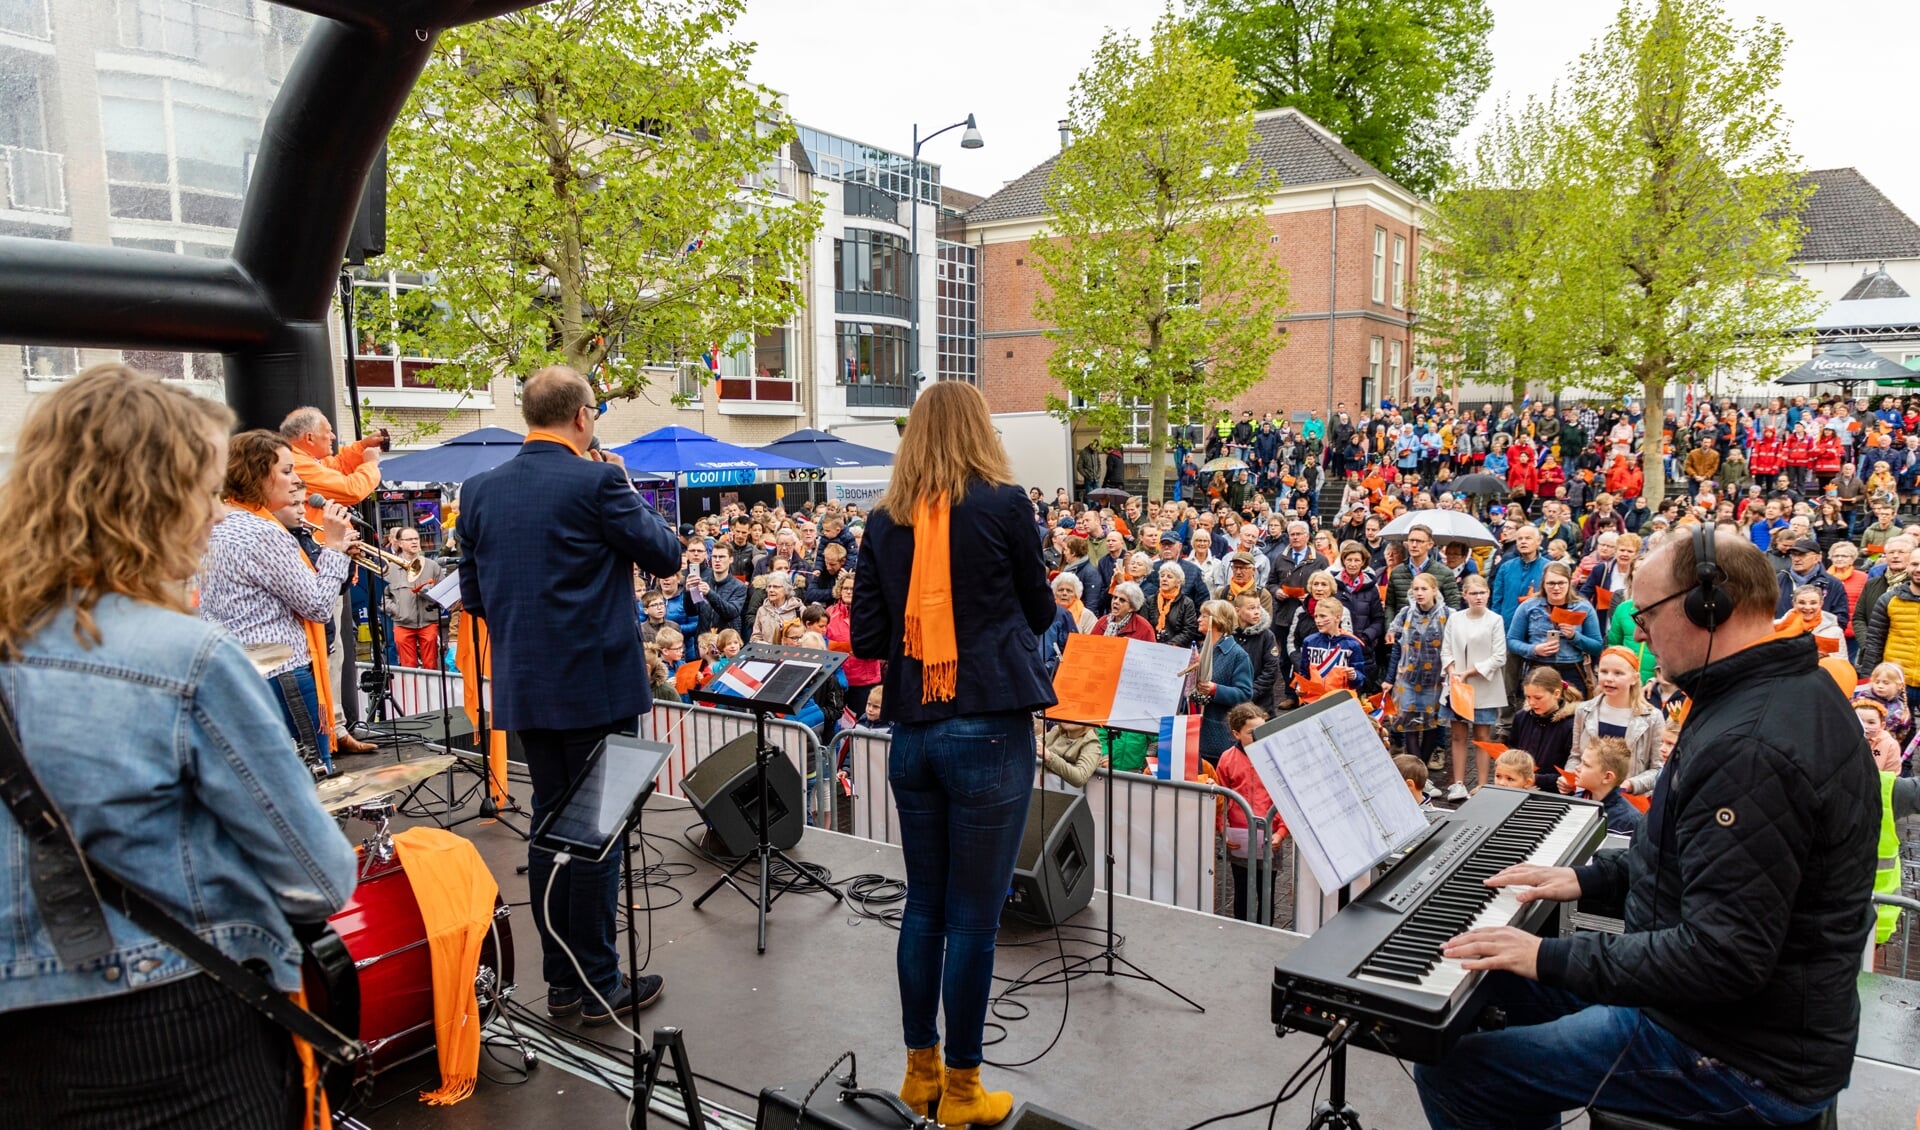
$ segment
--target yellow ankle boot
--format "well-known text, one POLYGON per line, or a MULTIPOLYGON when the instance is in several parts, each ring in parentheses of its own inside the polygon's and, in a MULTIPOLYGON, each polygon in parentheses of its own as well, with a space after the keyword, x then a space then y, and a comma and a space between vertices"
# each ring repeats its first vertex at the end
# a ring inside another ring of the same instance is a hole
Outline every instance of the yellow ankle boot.
POLYGON ((981 1085, 978 1067, 962 1069, 948 1067, 946 1075, 945 1087, 940 1100, 937 1121, 946 1127, 969 1126, 987 1126, 1000 1123, 1010 1114, 1014 1101, 1010 1092, 985 1092, 981 1085))
POLYGON ((907 1106, 922 1116, 930 1116, 942 1095, 944 1079, 944 1067, 937 1044, 925 1049, 907 1049, 907 1072, 899 1093, 902 1100, 907 1106))

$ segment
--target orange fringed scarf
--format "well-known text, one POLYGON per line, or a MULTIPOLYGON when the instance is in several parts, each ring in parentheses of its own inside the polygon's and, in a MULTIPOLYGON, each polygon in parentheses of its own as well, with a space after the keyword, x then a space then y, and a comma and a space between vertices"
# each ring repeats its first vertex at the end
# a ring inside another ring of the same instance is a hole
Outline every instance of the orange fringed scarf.
MULTIPOLYGON (((478 728, 483 681, 491 681, 491 656, 490 635, 484 619, 462 611, 454 629, 456 637, 455 663, 461 677, 464 712, 471 724, 478 728)), ((508 741, 508 734, 494 723, 490 715, 488 757, 490 794, 497 806, 506 806, 510 800, 506 792, 508 741)))
POLYGON ((1158 603, 1156 627, 1158 631, 1164 632, 1166 628, 1166 621, 1169 610, 1181 593, 1177 589, 1166 592, 1157 593, 1158 603))
MULTIPOLYGON (((309 650, 311 667, 318 701, 318 718, 314 720, 316 739, 331 734, 334 714, 334 700, 331 677, 327 660, 326 626, 324 622, 303 620, 302 624, 309 650)), ((286 529, 270 511, 261 506, 234 501, 229 503, 232 508, 255 516, 271 524, 278 529, 286 529)), ((308 558, 296 539, 295 543, 302 560, 312 570, 317 570, 314 562, 308 558)), ((316 539, 322 536, 316 531, 316 539)))
POLYGON ((498 886, 473 844, 450 831, 431 827, 413 827, 395 833, 391 839, 418 905, 427 936, 434 989, 434 1024, 441 1078, 440 1089, 421 1093, 421 1101, 434 1105, 452 1105, 470 1096, 475 1088, 482 1033, 475 978, 482 947, 491 929, 498 886))
POLYGON ((922 702, 949 701, 955 697, 957 678, 957 638, 955 633, 950 554, 950 507, 945 495, 931 502, 922 501, 914 507, 915 550, 904 617, 904 655, 920 660, 922 671, 922 702))
MULTIPOLYGON (((300 1130, 330 1130, 332 1122, 327 1095, 323 1083, 318 1059, 307 1041, 294 1036, 292 1042, 301 1067, 304 1101, 300 1130)), ((304 1010, 309 1007, 304 988, 290 994, 293 1004, 304 1010)))

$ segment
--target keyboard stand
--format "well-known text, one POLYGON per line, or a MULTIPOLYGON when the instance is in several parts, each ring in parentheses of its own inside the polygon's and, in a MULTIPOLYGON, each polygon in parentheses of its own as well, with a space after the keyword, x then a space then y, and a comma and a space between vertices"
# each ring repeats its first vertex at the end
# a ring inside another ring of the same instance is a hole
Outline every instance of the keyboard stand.
MULTIPOLYGON (((1346 1101, 1347 1037, 1343 1036, 1332 1048, 1329 1058, 1329 1100, 1316 1106, 1307 1130, 1365 1130, 1357 1110, 1346 1101)), ((1350 886, 1341 886, 1337 896, 1338 907, 1344 910, 1350 900, 1350 886)))

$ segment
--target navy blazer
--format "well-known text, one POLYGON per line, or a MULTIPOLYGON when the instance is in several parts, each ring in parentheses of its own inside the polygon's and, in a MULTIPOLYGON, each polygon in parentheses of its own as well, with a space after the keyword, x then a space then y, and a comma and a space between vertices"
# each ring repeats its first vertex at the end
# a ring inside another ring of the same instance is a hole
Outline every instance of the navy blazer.
POLYGON ((457 533, 467 556, 460 571, 463 607, 487 621, 492 651, 494 725, 506 730, 586 728, 634 718, 652 708, 643 650, 633 624, 633 566, 655 576, 678 570, 683 550, 674 530, 636 494, 619 467, 578 457, 562 444, 535 440, 507 462, 464 483, 457 533))
POLYGON ((1055 609, 1028 498, 1020 488, 975 482, 950 513, 950 557, 959 666, 954 699, 922 703, 921 662, 904 657, 904 615, 915 548, 913 527, 897 525, 885 509, 873 510, 866 525, 860 568, 856 571, 850 630, 852 653, 859 658, 885 660, 883 718, 894 723, 920 723, 983 713, 1033 710, 1056 702, 1041 655, 1040 636, 1053 622, 1055 609))

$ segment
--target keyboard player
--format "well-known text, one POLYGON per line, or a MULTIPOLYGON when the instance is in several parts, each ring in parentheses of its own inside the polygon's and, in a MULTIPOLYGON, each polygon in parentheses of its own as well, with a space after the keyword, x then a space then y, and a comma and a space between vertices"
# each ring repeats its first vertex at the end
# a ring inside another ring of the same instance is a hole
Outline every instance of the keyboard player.
POLYGON ((1636 631, 1692 700, 1691 714, 1655 788, 1647 828, 1625 851, 1602 853, 1585 867, 1509 867, 1487 883, 1520 888, 1520 900, 1625 897, 1625 932, 1543 939, 1508 926, 1468 931, 1447 943, 1444 952, 1470 969, 1489 969, 1488 1000, 1504 1011, 1507 1028, 1467 1034, 1435 1065, 1416 1068, 1416 1082, 1431 1127, 1556 1127, 1562 1111, 1588 1106, 1728 1125, 1791 1125, 1820 1115, 1847 1082, 1859 1024, 1854 978, 1873 923, 1870 900, 1879 822, 1874 764, 1810 636, 1774 637, 1772 619, 1779 589, 1763 553, 1731 530, 1715 535, 1710 527, 1677 530, 1642 561, 1633 578, 1636 631))

